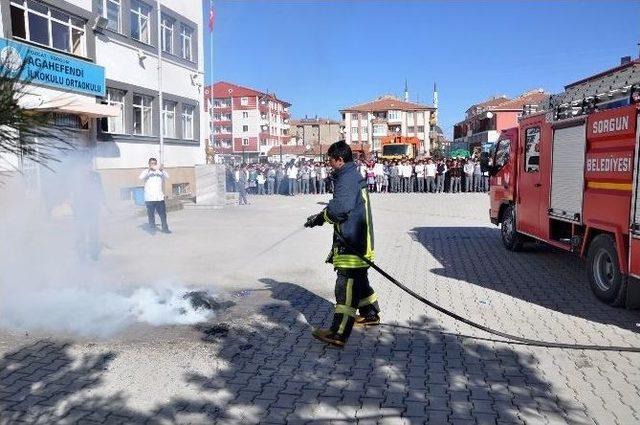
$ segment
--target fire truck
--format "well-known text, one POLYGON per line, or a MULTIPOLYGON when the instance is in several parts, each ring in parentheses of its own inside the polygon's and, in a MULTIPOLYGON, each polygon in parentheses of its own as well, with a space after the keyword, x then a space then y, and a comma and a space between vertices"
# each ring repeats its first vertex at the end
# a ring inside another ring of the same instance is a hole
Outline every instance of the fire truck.
POLYGON ((527 241, 540 241, 566 251, 574 252, 586 260, 587 277, 594 294, 606 304, 636 308, 640 306, 640 180, 639 116, 640 104, 640 60, 636 60, 569 85, 562 94, 552 95, 540 111, 527 114, 525 110, 517 126, 502 132, 491 154, 489 167, 490 179, 490 216, 492 223, 500 226, 503 245, 510 251, 519 251, 527 241))
POLYGON ((398 136, 386 136, 381 139, 381 149, 382 149, 380 157, 384 159, 404 159, 402 158, 412 159, 416 157, 418 153, 418 148, 420 144, 420 139, 416 137, 398 136))

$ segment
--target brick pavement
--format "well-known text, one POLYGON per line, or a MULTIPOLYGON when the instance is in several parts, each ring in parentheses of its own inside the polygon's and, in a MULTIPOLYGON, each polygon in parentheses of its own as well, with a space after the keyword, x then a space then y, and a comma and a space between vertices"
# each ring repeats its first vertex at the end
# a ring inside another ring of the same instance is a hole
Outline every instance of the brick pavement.
MULTIPOLYGON (((345 350, 327 348, 310 337, 311 326, 327 325, 332 311, 332 271, 322 264, 329 241, 329 228, 294 238, 265 258, 249 259, 240 270, 219 265, 212 277, 227 290, 248 289, 248 296, 236 299, 238 304, 209 323, 194 327, 146 327, 107 339, 82 339, 67 335, 23 335, 15 331, 0 332, 0 423, 205 423, 520 424, 631 424, 640 422, 640 355, 547 349, 507 345, 426 308, 372 273, 372 281, 380 295, 385 326, 355 331, 345 350)), ((588 288, 580 259, 543 246, 534 246, 523 253, 508 253, 501 246, 497 229, 488 224, 486 195, 423 196, 415 195, 373 196, 378 263, 414 289, 442 305, 501 330, 535 338, 601 344, 640 345, 639 313, 610 308, 597 301, 588 288)), ((246 251, 246 239, 263 247, 287 233, 318 208, 317 197, 256 199, 250 210, 236 208, 214 213, 183 211, 172 214, 174 245, 160 241, 169 253, 198 270, 179 272, 198 284, 207 273, 198 247, 185 251, 182 244, 195 238, 224 240, 225 247, 212 246, 213 256, 246 251), (255 227, 249 235, 237 230, 255 227)), ((132 248, 148 237, 120 229, 127 236, 101 261, 123 262, 132 248)), ((133 270, 134 262, 120 267, 133 270)))

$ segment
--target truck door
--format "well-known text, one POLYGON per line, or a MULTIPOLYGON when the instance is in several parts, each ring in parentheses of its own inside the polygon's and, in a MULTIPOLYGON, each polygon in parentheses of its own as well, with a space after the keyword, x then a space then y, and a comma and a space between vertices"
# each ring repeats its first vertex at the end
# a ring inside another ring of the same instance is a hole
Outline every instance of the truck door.
POLYGON ((631 220, 629 256, 629 271, 632 276, 640 279, 640 114, 636 117, 635 153, 633 190, 631 212, 631 220))
POLYGON ((541 237, 540 224, 540 215, 539 210, 540 206, 541 188, 540 152, 541 146, 541 126, 538 124, 525 128, 521 136, 524 140, 520 163, 522 167, 519 172, 518 183, 518 191, 516 207, 516 227, 519 232, 536 237, 541 237))

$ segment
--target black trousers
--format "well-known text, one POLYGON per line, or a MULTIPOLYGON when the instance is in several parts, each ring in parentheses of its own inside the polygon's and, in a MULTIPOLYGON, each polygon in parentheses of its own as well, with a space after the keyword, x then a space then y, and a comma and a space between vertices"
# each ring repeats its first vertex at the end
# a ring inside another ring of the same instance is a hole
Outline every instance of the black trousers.
POLYGON ((149 226, 155 227, 155 213, 156 210, 160 218, 163 230, 168 230, 167 220, 166 215, 166 205, 164 200, 162 201, 149 201, 145 202, 147 211, 148 219, 149 226))
POLYGON ((347 339, 352 331, 355 320, 356 313, 359 309, 361 315, 369 315, 376 314, 380 311, 377 300, 377 295, 370 285, 368 278, 368 268, 358 268, 354 269, 336 269, 337 275, 335 290, 336 304, 331 330, 347 339))

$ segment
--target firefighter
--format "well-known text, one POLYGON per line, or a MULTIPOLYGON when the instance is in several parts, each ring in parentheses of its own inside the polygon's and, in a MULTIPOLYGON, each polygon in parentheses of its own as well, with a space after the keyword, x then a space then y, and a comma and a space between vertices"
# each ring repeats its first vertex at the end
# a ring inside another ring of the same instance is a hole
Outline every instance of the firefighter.
POLYGON ((371 261, 374 259, 374 244, 372 219, 369 196, 366 184, 353 160, 352 150, 345 141, 340 141, 331 145, 327 152, 330 165, 333 169, 334 190, 332 199, 324 210, 308 218, 305 227, 313 227, 322 225, 326 222, 334 225, 333 246, 327 262, 333 264, 337 276, 335 289, 336 305, 332 324, 329 329, 315 329, 312 336, 333 346, 344 347, 354 325, 362 326, 380 324, 379 309, 376 294, 368 281, 368 264, 348 249, 337 234, 338 230, 351 249, 371 261))

